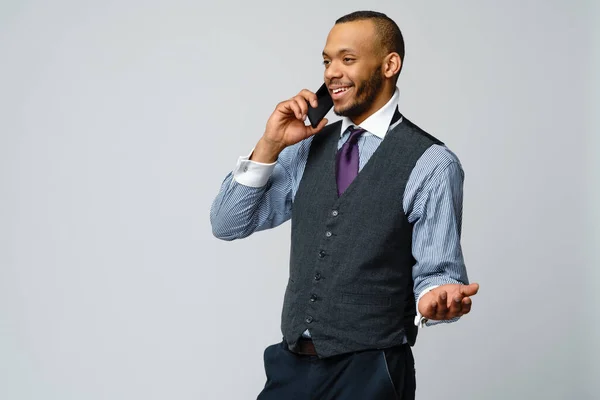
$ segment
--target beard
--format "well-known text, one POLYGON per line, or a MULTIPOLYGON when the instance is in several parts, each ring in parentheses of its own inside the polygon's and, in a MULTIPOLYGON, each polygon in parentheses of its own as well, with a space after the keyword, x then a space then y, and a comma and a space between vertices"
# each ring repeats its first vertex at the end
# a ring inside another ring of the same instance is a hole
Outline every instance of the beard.
POLYGON ((356 93, 353 102, 344 108, 334 111, 336 115, 350 118, 362 115, 367 111, 377 97, 383 86, 384 81, 383 76, 381 73, 381 67, 378 67, 368 80, 363 81, 358 85, 356 85, 356 93))

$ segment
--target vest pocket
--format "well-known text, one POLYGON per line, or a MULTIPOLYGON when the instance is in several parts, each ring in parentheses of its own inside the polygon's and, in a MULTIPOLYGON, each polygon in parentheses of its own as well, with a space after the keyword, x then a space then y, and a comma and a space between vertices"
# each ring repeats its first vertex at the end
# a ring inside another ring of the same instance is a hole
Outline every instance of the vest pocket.
POLYGON ((364 294, 341 293, 341 304, 358 305, 372 306, 381 307, 391 307, 391 297, 387 296, 364 294))
POLYGON ((392 297, 381 294, 360 294, 356 293, 342 292, 337 299, 333 306, 331 314, 336 316, 335 319, 342 329, 353 331, 361 331, 366 335, 360 340, 368 341, 374 338, 368 336, 365 332, 375 329, 380 333, 379 337, 385 337, 391 335, 395 331, 402 328, 397 324, 401 319, 393 305, 392 297))

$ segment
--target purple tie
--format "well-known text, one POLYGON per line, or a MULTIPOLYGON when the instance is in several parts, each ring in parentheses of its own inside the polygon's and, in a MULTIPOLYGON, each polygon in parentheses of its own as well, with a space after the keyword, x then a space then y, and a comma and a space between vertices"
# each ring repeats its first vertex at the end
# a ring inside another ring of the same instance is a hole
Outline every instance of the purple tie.
POLYGON ((359 166, 359 155, 357 142, 361 134, 365 132, 363 128, 353 126, 348 130, 350 133, 350 137, 337 153, 336 166, 336 172, 338 191, 338 195, 341 195, 348 187, 358 174, 359 166))

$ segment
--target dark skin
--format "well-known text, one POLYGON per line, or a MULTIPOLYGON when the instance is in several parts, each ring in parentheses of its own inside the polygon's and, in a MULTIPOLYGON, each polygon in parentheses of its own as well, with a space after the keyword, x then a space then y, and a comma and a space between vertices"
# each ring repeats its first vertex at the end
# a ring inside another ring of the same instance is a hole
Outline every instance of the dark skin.
MULTIPOLYGON (((398 53, 385 51, 381 46, 374 23, 369 20, 363 20, 334 25, 329 34, 323 51, 324 79, 330 90, 334 103, 334 113, 349 117, 357 126, 382 107, 391 99, 396 87, 395 77, 400 71, 402 61, 398 53)), ((317 127, 313 128, 305 123, 309 102, 315 108, 317 104, 317 96, 312 91, 304 89, 294 97, 278 104, 267 122, 265 132, 257 144, 250 159, 258 162, 273 163, 283 149, 316 134, 324 128, 328 121, 324 118, 317 127)), ((436 320, 449 320, 469 313, 472 305, 471 297, 478 292, 479 286, 476 282, 469 285, 451 284, 441 285, 422 296, 418 305, 419 312, 427 319, 436 320)))

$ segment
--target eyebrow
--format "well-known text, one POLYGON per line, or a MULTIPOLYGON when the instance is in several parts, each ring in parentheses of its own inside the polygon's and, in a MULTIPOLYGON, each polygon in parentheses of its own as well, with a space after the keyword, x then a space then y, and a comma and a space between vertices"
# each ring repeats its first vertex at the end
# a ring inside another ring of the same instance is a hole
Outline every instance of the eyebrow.
MULTIPOLYGON (((338 55, 344 53, 354 53, 355 51, 354 49, 348 48, 341 48, 337 53, 338 55)), ((322 53, 322 56, 326 57, 330 57, 329 56, 324 50, 322 53)))

